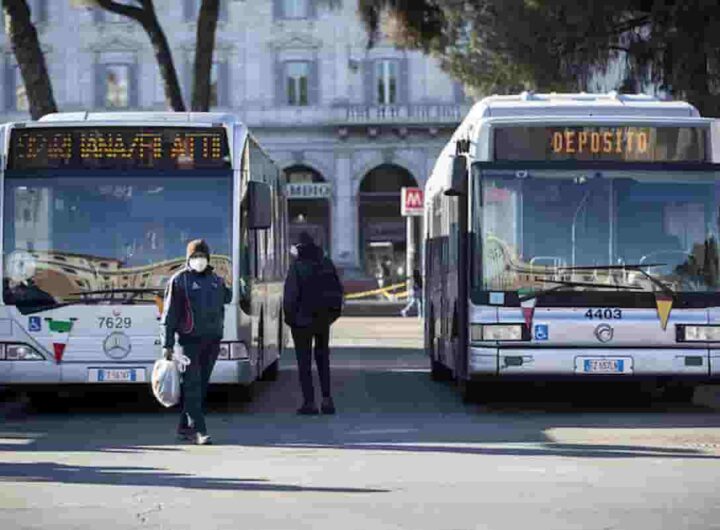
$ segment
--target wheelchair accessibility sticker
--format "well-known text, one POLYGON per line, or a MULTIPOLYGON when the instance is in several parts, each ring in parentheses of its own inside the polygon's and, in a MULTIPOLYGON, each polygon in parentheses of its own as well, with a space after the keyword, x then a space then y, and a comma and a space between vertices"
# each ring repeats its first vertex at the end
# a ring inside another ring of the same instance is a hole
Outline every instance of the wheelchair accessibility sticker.
POLYGON ((29 319, 28 326, 28 330, 31 332, 40 332, 41 330, 41 318, 37 316, 30 316, 29 319))
POLYGON ((544 324, 536 324, 534 327, 534 340, 539 341, 547 341, 549 338, 549 332, 548 325, 544 324))

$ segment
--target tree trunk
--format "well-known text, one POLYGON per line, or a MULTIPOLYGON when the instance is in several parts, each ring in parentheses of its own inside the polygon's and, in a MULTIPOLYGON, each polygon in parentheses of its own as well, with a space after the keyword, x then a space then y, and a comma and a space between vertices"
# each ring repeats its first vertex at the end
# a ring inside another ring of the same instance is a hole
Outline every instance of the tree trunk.
POLYGON ((12 47, 26 90, 30 114, 33 120, 38 119, 44 115, 58 111, 46 65, 45 59, 39 43, 36 30, 30 19, 30 11, 25 0, 3 0, 3 7, 8 20, 9 35, 12 47))
POLYGON ((150 15, 142 18, 141 23, 147 34, 151 42, 163 82, 166 102, 172 110, 180 112, 186 111, 186 109, 169 45, 165 35, 153 10, 150 15))
POLYGON ((208 111, 210 107, 211 85, 211 72, 215 41, 215 36, 219 11, 219 0, 203 0, 198 18, 196 44, 192 101, 192 111, 208 111))
POLYGON ((172 110, 182 112, 186 110, 169 44, 157 18, 154 7, 153 0, 140 0, 141 8, 125 4, 120 4, 112 0, 94 0, 97 5, 110 12, 128 17, 136 21, 142 26, 149 38, 154 51, 159 70, 163 81, 166 102, 172 110))

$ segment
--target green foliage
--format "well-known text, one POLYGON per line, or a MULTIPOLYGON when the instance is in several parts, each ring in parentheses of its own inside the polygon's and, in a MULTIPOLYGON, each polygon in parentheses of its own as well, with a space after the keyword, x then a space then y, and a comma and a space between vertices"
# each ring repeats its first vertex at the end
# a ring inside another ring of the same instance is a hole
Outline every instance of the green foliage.
POLYGON ((358 0, 359 11, 371 37, 377 34, 383 15, 392 20, 395 29, 390 36, 399 45, 423 50, 438 57, 445 69, 480 93, 506 93, 528 88, 538 90, 592 90, 594 82, 611 68, 624 72, 624 79, 617 88, 635 91, 645 89, 664 91, 694 103, 706 115, 719 115, 720 109, 717 94, 720 89, 720 33, 713 28, 720 19, 720 4, 715 0, 367 0, 358 0))

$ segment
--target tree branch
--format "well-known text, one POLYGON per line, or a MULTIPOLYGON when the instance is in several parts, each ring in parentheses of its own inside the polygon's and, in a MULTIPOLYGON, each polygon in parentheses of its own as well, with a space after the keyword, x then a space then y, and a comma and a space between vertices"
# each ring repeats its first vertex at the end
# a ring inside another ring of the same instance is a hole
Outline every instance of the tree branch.
MULTIPOLYGON (((124 4, 120 4, 112 0, 95 0, 97 5, 110 12, 128 17, 138 22, 142 23, 148 5, 146 0, 143 0, 143 8, 135 7, 124 4)), ((152 9, 152 2, 150 2, 150 6, 152 9)))

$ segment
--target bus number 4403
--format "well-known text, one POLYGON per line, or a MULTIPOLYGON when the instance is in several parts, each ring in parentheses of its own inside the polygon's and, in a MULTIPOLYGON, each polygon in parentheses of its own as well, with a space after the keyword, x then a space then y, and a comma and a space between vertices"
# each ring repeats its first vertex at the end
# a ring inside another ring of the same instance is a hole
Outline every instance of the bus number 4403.
POLYGON ((622 309, 607 309, 588 309, 584 316, 588 319, 602 319, 606 320, 613 319, 622 319, 622 309))

